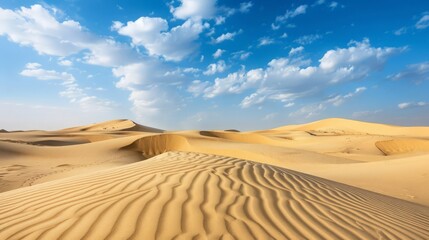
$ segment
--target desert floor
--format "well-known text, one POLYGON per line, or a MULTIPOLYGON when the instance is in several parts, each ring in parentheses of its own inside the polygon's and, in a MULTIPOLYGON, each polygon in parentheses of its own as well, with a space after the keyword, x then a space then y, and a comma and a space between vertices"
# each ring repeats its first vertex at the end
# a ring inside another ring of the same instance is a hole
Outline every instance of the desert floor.
POLYGON ((294 125, 260 131, 242 132, 235 130, 189 131, 165 131, 140 125, 128 120, 117 120, 54 131, 0 131, 0 239, 429 239, 429 127, 402 127, 340 119, 327 119, 303 125, 294 125))

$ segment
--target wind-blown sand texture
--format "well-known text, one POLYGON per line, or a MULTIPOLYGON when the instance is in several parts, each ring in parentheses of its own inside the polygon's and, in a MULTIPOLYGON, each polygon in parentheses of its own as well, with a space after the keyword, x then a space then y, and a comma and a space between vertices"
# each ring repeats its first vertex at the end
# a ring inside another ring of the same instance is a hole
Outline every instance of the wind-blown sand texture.
POLYGON ((194 153, 169 152, 160 155, 149 160, 91 174, 47 183, 3 193, 0 205, 0 224, 2 228, 0 238, 79 239, 193 239, 197 238, 220 239, 419 239, 429 238, 429 212, 425 208, 407 202, 281 168, 227 157, 194 153))
POLYGON ((429 192, 426 187, 429 180, 429 150, 426 145, 429 140, 429 127, 401 127, 339 119, 328 119, 308 124, 288 126, 272 129, 248 132, 212 130, 208 131, 165 131, 140 125, 128 120, 118 120, 55 131, 4 131, 0 133, 0 239, 246 239, 429 239, 429 192))

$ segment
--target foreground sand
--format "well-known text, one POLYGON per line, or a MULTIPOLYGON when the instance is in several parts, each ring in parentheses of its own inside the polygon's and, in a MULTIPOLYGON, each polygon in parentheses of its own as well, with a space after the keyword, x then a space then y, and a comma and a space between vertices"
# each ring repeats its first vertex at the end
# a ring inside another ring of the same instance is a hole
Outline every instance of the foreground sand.
POLYGON ((127 238, 144 239, 171 239, 175 236, 179 239, 221 239, 260 239, 429 239, 429 192, 426 187, 429 180, 429 127, 401 127, 339 119, 328 119, 312 123, 251 132, 227 131, 165 131, 140 125, 128 120, 118 120, 55 131, 0 132, 0 239, 81 239, 127 238))
POLYGON ((0 205, 0 238, 63 239, 210 239, 429 239, 429 212, 427 208, 396 199, 300 173, 269 165, 220 156, 194 153, 169 152, 145 161, 90 174, 47 183, 3 193, 0 205))

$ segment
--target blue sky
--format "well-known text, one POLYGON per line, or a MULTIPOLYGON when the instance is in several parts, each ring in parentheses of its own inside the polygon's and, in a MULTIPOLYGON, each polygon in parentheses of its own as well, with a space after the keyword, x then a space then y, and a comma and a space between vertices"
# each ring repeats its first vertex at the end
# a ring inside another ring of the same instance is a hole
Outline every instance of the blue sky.
POLYGON ((127 118, 146 125, 168 129, 259 129, 312 121, 330 117, 340 117, 404 125, 429 125, 429 1, 413 0, 397 3, 390 1, 330 1, 326 0, 298 1, 248 1, 184 0, 162 1, 67 0, 63 1, 0 1, 0 129, 54 129, 112 119, 127 118))

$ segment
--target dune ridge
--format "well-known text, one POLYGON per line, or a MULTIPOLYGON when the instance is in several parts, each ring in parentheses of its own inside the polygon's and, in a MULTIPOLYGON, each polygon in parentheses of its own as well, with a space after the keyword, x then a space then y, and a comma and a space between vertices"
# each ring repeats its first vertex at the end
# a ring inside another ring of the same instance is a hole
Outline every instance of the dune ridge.
POLYGON ((164 131, 164 130, 159 129, 145 126, 138 124, 133 121, 126 119, 121 119, 117 120, 112 120, 99 123, 91 124, 91 125, 75 127, 71 128, 63 129, 63 131, 77 131, 75 132, 82 131, 138 131, 147 132, 160 133, 164 131))
POLYGON ((206 154, 179 152, 167 152, 147 160, 94 173, 55 181, 1 193, 0 212, 0 239, 83 239, 191 239, 195 238, 222 239, 424 239, 429 238, 429 208, 327 180, 269 165, 227 157, 206 154))

